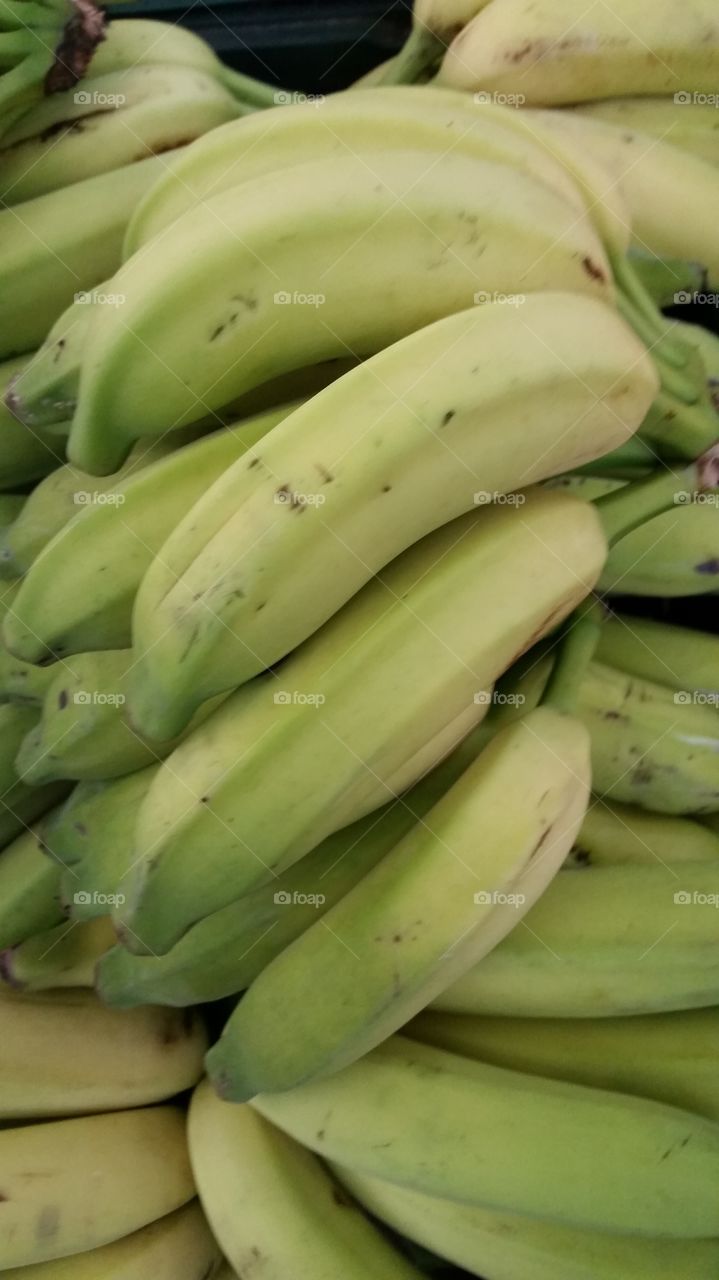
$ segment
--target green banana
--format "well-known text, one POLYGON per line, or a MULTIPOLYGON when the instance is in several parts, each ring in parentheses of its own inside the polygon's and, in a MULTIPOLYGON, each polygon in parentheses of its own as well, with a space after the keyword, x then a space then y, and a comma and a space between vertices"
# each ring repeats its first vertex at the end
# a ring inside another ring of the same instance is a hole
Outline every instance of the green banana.
MULTIPOLYGON (((40 707, 49 681, 52 677, 51 669, 32 665, 13 657, 0 641, 0 703, 10 702, 40 707)), ((0 582, 0 619, 4 620, 8 613, 14 606, 20 584, 18 580, 0 582)))
POLYGON ((49 860, 40 855, 41 844, 35 832, 28 828, 3 850, 0 860, 0 951, 10 947, 61 922, 62 916, 59 900, 60 869, 49 860))
POLYGON ((682 862, 599 866, 562 871, 516 930, 468 974, 439 996, 433 1006, 446 1012, 494 1014, 523 1017, 605 1017, 699 1008, 719 1003, 718 918, 716 907, 719 873, 713 862, 682 862))
POLYGON ((490 0, 414 0, 412 7, 412 25, 409 34, 397 55, 379 69, 378 82, 384 84, 399 85, 428 79, 431 72, 436 71, 447 48, 459 33, 490 0))
POLYGON ((65 921, 51 929, 33 935, 17 945, 0 953, 0 974, 5 982, 15 989, 30 992, 68 988, 92 988, 94 981, 94 972, 97 961, 112 945, 115 939, 110 920, 106 916, 79 924, 65 921))
MULTIPOLYGON (((0 240, 4 247, 0 274, 0 360, 31 351, 43 341, 51 325, 77 294, 93 290, 119 266, 124 229, 136 204, 166 164, 162 157, 153 157, 106 174, 102 174, 24 203, 21 215, 14 207, 0 209, 0 240)), ((103 293, 101 301, 106 309, 117 310, 119 293, 103 293)), ((14 405, 14 392, 9 401, 14 405)))
POLYGON ((150 1276, 155 1280, 221 1280, 234 1280, 228 1272, 220 1272, 219 1250, 197 1201, 193 1200, 189 1204, 110 1244, 64 1258, 6 1271, 4 1280, 146 1280, 150 1276))
POLYGON ((676 690, 709 695, 719 693, 719 638, 714 634, 649 619, 620 614, 609 618, 602 630, 597 650, 597 659, 630 674, 676 690))
POLYGON ((42 96, 73 86, 86 70, 97 44, 103 39, 105 16, 92 0, 80 5, 65 0, 44 4, 29 3, 24 0, 3 0, 0 16, 0 137, 42 96))
POLYGON ((675 96, 642 98, 625 97, 584 104, 577 112, 583 116, 594 117, 630 130, 636 129, 655 138, 664 139, 714 165, 719 165, 719 122, 715 103, 703 101, 709 95, 681 92, 675 96))
POLYGON ((719 858, 719 840, 700 823, 689 818, 655 813, 630 805, 609 803, 594 796, 573 846, 570 863, 581 866, 603 866, 627 863, 669 863, 711 861, 719 858))
MULTIPOLYGON (((680 292, 691 295, 702 292, 706 285, 705 273, 699 263, 671 257, 659 257, 634 248, 629 255, 632 265, 642 284, 658 308, 667 308, 675 305, 675 296, 680 292)), ((693 335, 682 330, 682 335, 688 341, 693 340, 693 335)), ((716 349, 712 341, 712 351, 716 349)))
POLYGON ((224 1098, 242 1102, 260 1093, 282 1091, 347 1066, 394 1032, 511 931, 548 884, 572 846, 587 806, 590 781, 588 734, 576 719, 547 705, 499 733, 449 791, 358 885, 285 951, 256 979, 207 1057, 208 1075, 224 1098), (359 988, 354 984, 358 964, 363 975, 359 988), (355 997, 348 1003, 347 992, 355 987, 355 997))
MULTIPOLYGON (((179 738, 160 744, 150 742, 135 731, 125 712, 127 679, 134 661, 133 650, 108 650, 75 655, 54 665, 57 673, 46 689, 40 719, 34 723, 23 739, 15 759, 15 766, 20 776, 34 786, 59 780, 78 781, 110 779, 131 773, 165 757, 178 745, 179 738)), ((190 734, 217 705, 216 699, 200 708, 187 730, 190 734)))
POLYGON ((399 1253, 340 1190, 316 1158, 247 1107, 229 1107, 216 1098, 206 1080, 195 1089, 189 1111, 188 1136, 192 1165, 200 1199, 223 1253, 240 1276, 250 1266, 258 1274, 257 1261, 267 1277, 293 1276, 293 1280, 391 1280, 421 1280, 421 1274, 399 1253))
POLYGON ((201 1017, 197 1012, 183 1014, 159 1008, 142 1008, 125 1015, 105 1008, 92 991, 52 991, 31 995, 2 990, 0 997, 4 1034, 0 1060, 2 1086, 1 1119, 19 1120, 98 1112, 119 1111, 161 1101, 195 1085, 200 1078, 207 1037, 201 1017))
POLYGON ((22 358, 0 363, 0 489, 24 485, 41 479, 64 461, 64 445, 51 435, 39 429, 20 423, 5 406, 5 395, 13 379, 26 363, 22 358))
POLYGON ((404 1034, 419 1041, 501 1067, 654 1099, 719 1121, 719 1089, 715 1068, 719 1039, 719 1010, 713 1008, 624 1018, 549 1019, 500 1017, 480 1017, 424 1012, 405 1028, 404 1034))
MULTIPOLYGON (((447 153, 442 156, 443 183, 438 183, 425 151, 398 151, 313 161, 243 183, 241 200, 234 189, 220 193, 184 215, 163 234, 161 252, 135 254, 114 276, 113 289, 125 298, 121 315, 101 307, 84 353, 67 453, 75 464, 103 473, 116 466, 138 434, 158 434, 216 410, 270 377, 348 352, 365 357, 442 317, 468 306, 479 286, 482 296, 555 287, 608 299, 612 288, 608 262, 590 221, 554 191, 508 165, 447 153), (377 278, 382 277, 387 303, 376 308, 377 278), (433 289, 419 289, 418 280, 431 269, 433 289), (191 310, 183 305, 188 293, 195 299, 191 310)), ((24 394, 22 373, 15 384, 16 410, 22 419, 35 408, 24 394)))
POLYGON ((260 1114, 326 1158, 369 1175, 460 1202, 516 1212, 593 1230, 679 1238, 708 1237, 719 1232, 719 1208, 714 1190, 719 1156, 719 1125, 685 1111, 656 1102, 495 1067, 397 1036, 334 1076, 282 1093, 260 1095, 253 1104, 260 1114))
POLYGON ((678 1274, 692 1280, 712 1280, 716 1274, 719 1246, 715 1240, 653 1239, 580 1230, 523 1215, 502 1212, 432 1196, 333 1163, 331 1169, 349 1191, 370 1213, 397 1231, 475 1275, 497 1280, 552 1280, 569 1275, 574 1280, 673 1280, 678 1274))
MULTIPOLYGON (((64 654, 97 648, 121 648, 131 645, 131 612, 139 584, 169 535, 192 506, 220 475, 273 428, 293 406, 284 406, 200 439, 152 462, 153 449, 142 447, 142 473, 138 473, 138 449, 133 450, 135 466, 106 479, 116 482, 104 493, 102 481, 98 492, 106 498, 84 506, 41 548, 27 548, 35 552, 26 577, 14 602, 8 629, 11 646, 38 661, 48 654, 64 654)), ((14 551, 13 563, 18 564, 17 548, 8 539, 5 546, 14 551)))
POLYGON ((493 94, 517 94, 517 104, 564 105, 630 94, 637 97, 675 93, 684 87, 713 94, 719 75, 719 39, 712 0, 700 0, 687 13, 672 0, 657 0, 648 11, 639 0, 596 6, 579 16, 570 0, 503 0, 487 5, 460 31, 447 51, 437 77, 440 84, 463 90, 485 90, 491 102, 493 94))
POLYGON ((127 938, 129 949, 164 954, 191 925, 294 863, 333 831, 366 814, 413 783, 479 722, 487 710, 487 686, 536 638, 556 626, 589 591, 604 556, 604 535, 593 507, 562 495, 539 490, 528 494, 522 507, 498 504, 442 527, 400 557, 274 672, 257 678, 232 695, 171 757, 158 774, 139 813, 135 847, 142 858, 128 887, 129 902, 121 917, 135 936, 127 938), (200 871, 195 851, 201 844, 209 849, 200 871), (275 817, 278 806, 289 816, 279 825, 275 817))
POLYGON ((231 94, 213 77, 197 70, 169 64, 139 66, 86 78, 80 91, 70 91, 47 98, 24 116, 2 140, 0 148, 0 200, 12 206, 73 184, 123 167, 155 154, 164 154, 237 117, 240 109, 231 94))
POLYGON ((184 1112, 178 1107, 162 1105, 20 1126, 0 1130, 0 1158, 6 1199, 0 1229, 1 1257, 6 1268, 25 1266, 94 1249, 125 1236, 191 1201, 195 1193, 186 1145, 184 1112))
MULTIPOLYGON (((276 662, 321 625, 388 561, 432 529, 470 509, 611 448, 637 426, 656 389, 655 370, 634 335, 616 313, 594 300, 577 295, 538 293, 516 308, 496 303, 449 317, 403 340, 340 379, 287 418, 247 460, 242 457, 210 488, 172 533, 139 588, 133 621, 133 640, 138 656, 131 689, 132 720, 150 736, 161 738, 177 732, 200 700, 239 684, 276 662)), ((10 637, 8 621, 5 636, 12 650, 26 658, 36 652, 34 637, 22 648, 10 637)))
POLYGON ((23 774, 16 766, 17 755, 25 738, 37 726, 37 712, 30 707, 1 705, 0 710, 0 849, 22 833, 28 825, 44 814, 50 807, 62 799, 67 789, 63 784, 54 783, 46 786, 31 786, 23 774))

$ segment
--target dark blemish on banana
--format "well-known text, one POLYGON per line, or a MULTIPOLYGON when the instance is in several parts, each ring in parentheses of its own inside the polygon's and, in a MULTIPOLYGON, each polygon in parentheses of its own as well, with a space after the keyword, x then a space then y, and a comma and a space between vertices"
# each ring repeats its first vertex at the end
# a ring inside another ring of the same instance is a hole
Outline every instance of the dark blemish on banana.
POLYGON ((704 562, 703 562, 696 566, 696 571, 701 574, 715 575, 719 573, 719 558, 713 558, 704 562))
POLYGON ((334 476, 321 464, 315 464, 317 470, 322 478, 324 484, 328 484, 334 482, 334 476))
POLYGON ((210 342, 214 341, 223 333, 225 328, 225 324, 224 323, 217 326, 210 336, 210 342))
POLYGON ((255 611, 257 613, 264 609, 266 606, 267 602, 265 601, 260 603, 256 606, 255 611))
POLYGON ((440 423, 440 427, 442 428, 448 425, 455 415, 457 410, 451 409, 446 411, 440 423))
POLYGON ((62 690, 58 696, 58 706, 60 710, 64 710, 68 704, 68 695, 67 690, 62 690))
POLYGON ((256 456, 249 461, 248 465, 248 469, 252 469, 260 464, 260 458, 256 456))
POLYGON ((605 283, 605 277, 604 273, 592 260, 589 256, 582 257, 582 265, 586 272, 590 278, 605 283))
POLYGON ((386 493, 391 492, 392 486, 389 484, 384 484, 381 489, 381 493, 386 493))

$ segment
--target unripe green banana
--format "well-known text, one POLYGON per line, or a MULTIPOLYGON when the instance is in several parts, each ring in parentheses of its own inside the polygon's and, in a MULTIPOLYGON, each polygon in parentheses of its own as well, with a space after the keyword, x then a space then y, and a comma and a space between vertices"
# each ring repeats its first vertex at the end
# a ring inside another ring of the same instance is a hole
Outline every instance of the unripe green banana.
POLYGON ((25 115, 3 140, 0 150, 0 197, 5 205, 15 205, 45 194, 187 144, 239 114, 239 107, 231 95, 215 78, 200 71, 170 64, 149 64, 85 78, 81 89, 51 96, 25 115))
POLYGON ((0 953, 0 976, 14 989, 30 992, 68 988, 93 988, 95 966, 100 957, 113 945, 115 938, 109 917, 105 916, 82 923, 64 921, 53 928, 31 936, 21 943, 0 953))
POLYGON ((670 863, 712 861, 719 858, 719 840, 699 822, 688 818, 656 813, 630 805, 612 804, 594 796, 573 847, 570 863, 582 866, 604 866, 628 863, 670 863))
POLYGON ((64 462, 64 445, 50 434, 39 429, 20 423, 5 405, 5 396, 12 380, 27 362, 24 358, 18 358, 0 363, 0 489, 23 485, 40 479, 64 462))
POLYGON ((580 115, 607 121, 623 129, 638 130, 661 140, 665 139, 711 164, 719 165, 719 123, 716 106, 705 100, 711 95, 687 93, 676 96, 640 98, 632 97, 616 98, 585 104, 577 110, 580 115))
MULTIPOLYGON (((234 425, 160 457, 143 442, 130 453, 136 465, 105 479, 114 481, 109 491, 101 481, 95 501, 80 508, 42 549, 36 549, 27 577, 15 599, 9 627, 12 644, 37 661, 48 654, 76 653, 97 648, 122 648, 131 645, 131 612, 139 584, 169 535, 191 507, 225 470, 272 429, 293 406, 287 406, 234 425)), ((17 540, 7 542, 17 564, 17 540)))
POLYGON ((529 1073, 654 1099, 719 1121, 719 1087, 715 1067, 719 1043, 719 1009, 702 1009, 670 1013, 618 1018, 551 1019, 467 1016, 425 1012, 411 1022, 403 1033, 414 1039, 484 1062, 529 1073))
MULTIPOLYGON (((37 707, 41 706, 48 683, 52 676, 50 669, 32 665, 14 657, 0 641, 0 703, 17 703, 37 707)), ((14 606, 20 584, 19 580, 6 580, 0 584, 0 619, 4 619, 14 606)))
MULTIPOLYGON (((247 1259, 258 1260, 267 1277, 293 1276, 293 1280, 419 1280, 421 1276, 344 1195, 314 1157, 246 1106, 229 1107, 217 1098, 206 1081, 196 1088, 190 1107, 188 1134, 193 1171, 202 1203, 219 1244, 239 1276, 247 1268, 247 1259)), ((258 1273, 254 1260, 248 1263, 258 1273)))
POLYGON ((636 0, 600 5, 579 16, 570 0, 503 0, 485 6, 458 34, 445 55, 438 76, 439 83, 460 89, 519 95, 519 104, 558 105, 617 97, 626 94, 642 97, 676 93, 678 87, 714 93, 719 75, 719 39, 712 0, 700 0, 686 13, 672 0, 657 0, 648 11, 636 0))
POLYGON ((547 886, 571 848, 586 809, 590 782, 588 734, 577 720, 546 705, 531 712, 519 723, 500 732, 450 790, 359 884, 263 972, 240 1003, 207 1058, 208 1074, 223 1097, 242 1102, 258 1094, 285 1090, 345 1067, 392 1034, 509 933, 547 886), (358 964, 363 975, 359 988, 355 982, 358 964), (347 992, 355 988, 355 997, 348 1003, 347 992))
MULTIPOLYGON (((310 162, 243 184, 241 200, 233 189, 212 197, 174 223, 162 238, 162 252, 134 255, 113 278, 113 289, 126 299, 120 311, 100 307, 83 359, 67 455, 75 464, 103 473, 113 469, 139 434, 157 434, 200 418, 275 375, 341 354, 370 355, 439 318, 466 307, 476 293, 532 291, 550 286, 608 299, 612 286, 608 263, 591 223, 555 192, 508 165, 446 153, 442 158, 443 183, 438 184, 425 151, 398 151, 310 162), (375 306, 378 273, 388 300, 382 309, 375 306), (432 290, 417 288, 427 269, 432 271, 432 290), (190 293, 194 300, 191 310, 183 304, 190 293)), ((16 408, 23 419, 35 406, 24 396, 22 374, 16 382, 16 408)))
MULTIPOLYGON (((211 1280, 221 1280, 219 1250, 196 1199, 189 1204, 110 1244, 49 1262, 44 1262, 6 1271, 3 1280, 148 1280, 211 1280)), ((223 1280, 232 1280, 229 1274, 222 1272, 223 1280)))
POLYGON ((186 1146, 184 1113, 177 1107, 156 1106, 3 1129, 0 1133, 0 1151, 5 1199, 0 1230, 1 1256, 6 1267, 23 1266, 89 1250, 121 1238, 189 1202, 195 1194, 186 1146))
POLYGON ((367 1210, 386 1224, 470 1273, 493 1280, 552 1280, 568 1275, 574 1280, 672 1280, 679 1274, 691 1280, 714 1280, 719 1256, 719 1246, 715 1240, 690 1240, 650 1239, 570 1228, 545 1220, 463 1204, 433 1196, 377 1178, 372 1178, 344 1166, 331 1164, 332 1171, 367 1210))
POLYGON ((208 1040, 200 1016, 193 1012, 183 1016, 172 1010, 145 1007, 125 1014, 105 1008, 92 991, 55 991, 30 995, 0 992, 0 1005, 5 1033, 0 1051, 1 1113, 2 1120, 46 1117, 122 1110, 160 1101, 195 1085, 202 1073, 202 1058, 208 1040))
POLYGON ((461 1202, 508 1210, 584 1228, 645 1236, 706 1237, 719 1233, 719 1208, 715 1192, 719 1163, 719 1125, 685 1111, 656 1102, 498 1068, 395 1036, 349 1067, 331 1077, 280 1094, 263 1094, 252 1103, 262 1115, 323 1156, 362 1173, 461 1202))
POLYGON ((40 840, 34 831, 28 828, 3 850, 0 860, 0 951, 10 947, 35 934, 54 926, 63 920, 59 899, 60 868, 42 856, 40 840))
POLYGON ((650 619, 620 614, 608 619, 601 632, 597 650, 597 659, 630 674, 677 690, 706 694, 719 693, 719 639, 716 635, 650 619))
POLYGON ((444 526, 397 559, 274 672, 257 678, 238 691, 176 751, 157 775, 139 815, 135 846, 142 859, 133 876, 123 917, 131 931, 126 941, 131 950, 164 954, 192 924, 289 867, 332 832, 367 813, 414 782, 480 721, 487 709, 487 688, 517 653, 558 624, 588 592, 604 557, 604 535, 593 507, 540 489, 529 494, 521 507, 497 504, 444 526), (198 843, 208 847, 199 877, 196 853, 198 843), (277 824, 277 805, 289 816, 277 824))
POLYGON ((48 786, 31 786, 16 765, 17 756, 24 739, 37 725, 37 712, 31 707, 1 705, 0 710, 0 849, 22 833, 28 826, 64 797, 67 789, 63 784, 54 783, 48 786))
MULTIPOLYGON (((132 623, 137 659, 131 694, 132 719, 147 735, 162 738, 178 731, 199 701, 241 683, 271 665, 311 634, 392 558, 434 528, 470 509, 613 447, 637 426, 656 389, 655 370, 631 331, 612 309, 579 295, 532 294, 517 308, 497 303, 449 317, 403 340, 337 381, 291 415, 247 458, 239 459, 199 501, 168 539, 140 587, 132 623)), ((5 630, 11 648, 25 658, 37 656, 36 638, 29 635, 22 646, 5 630)))
POLYGON ((434 1007, 448 1012, 497 1014, 501 1016, 594 1018, 698 1008, 719 1004, 719 966, 717 943, 719 936, 719 868, 712 862, 653 863, 646 865, 600 866, 561 871, 519 927, 477 966, 434 1001, 434 1007))
MULTIPOLYGON (((0 274, 0 360, 34 350, 43 341, 49 328, 78 293, 93 290, 119 266, 122 240, 132 211, 165 165, 162 157, 154 157, 25 202, 21 218, 13 207, 0 210, 0 241, 4 245, 0 274)), ((114 301, 103 304, 113 310, 120 304, 114 301)))

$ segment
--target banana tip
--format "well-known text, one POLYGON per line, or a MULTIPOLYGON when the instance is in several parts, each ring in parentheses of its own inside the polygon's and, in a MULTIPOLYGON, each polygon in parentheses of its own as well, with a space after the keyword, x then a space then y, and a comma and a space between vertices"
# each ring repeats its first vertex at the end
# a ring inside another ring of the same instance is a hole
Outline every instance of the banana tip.
POLYGON ((6 948, 0 952, 0 980, 9 986, 17 990, 22 990, 25 984, 18 980, 15 976, 12 963, 13 957, 13 948, 6 948))

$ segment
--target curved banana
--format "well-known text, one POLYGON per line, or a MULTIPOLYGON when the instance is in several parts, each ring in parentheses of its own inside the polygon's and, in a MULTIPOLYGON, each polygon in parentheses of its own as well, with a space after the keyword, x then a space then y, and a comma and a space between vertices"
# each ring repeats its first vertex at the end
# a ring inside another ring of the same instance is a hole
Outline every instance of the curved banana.
POLYGON ((37 711, 29 706, 1 705, 0 710, 0 849, 27 830, 28 825, 40 817, 64 796, 67 787, 56 783, 46 786, 29 785, 29 781, 16 766, 17 756, 25 737, 36 728, 38 720, 37 711))
MULTIPOLYGON (((120 315, 101 307, 84 355, 67 454, 75 464, 104 473, 116 466, 138 434, 154 434, 197 420, 273 376, 338 355, 368 356, 431 322, 468 306, 476 293, 532 291, 550 286, 604 298, 611 296, 610 268, 590 221, 555 192, 508 165, 444 153, 440 185, 424 151, 397 151, 308 162, 243 184, 241 200, 232 188, 182 216, 163 236, 161 253, 135 254, 113 278, 113 289, 125 298, 120 315), (381 309, 376 306, 377 278, 382 278, 387 301, 381 309), (427 270, 432 272, 432 290, 417 287, 427 270), (183 303, 189 291, 194 300, 190 310, 183 303)), ((22 373, 15 384, 15 407, 21 417, 33 407, 23 399, 22 373)))
POLYGON ((578 721, 547 706, 532 711, 520 723, 501 730, 454 786, 360 883, 287 949, 257 979, 229 1019, 222 1036, 206 1057, 208 1074, 223 1097, 236 1101, 293 1087, 347 1066, 393 1033, 510 932, 550 882, 572 845, 587 806, 590 781, 588 735, 578 721), (358 964, 363 977, 352 1002, 346 993, 354 988, 358 964))
POLYGON ((116 940, 109 917, 103 916, 78 925, 67 920, 53 928, 31 936, 19 944, 0 953, 0 977, 14 989, 33 992, 66 988, 93 988, 95 964, 116 940))
POLYGON ((719 1085, 714 1067, 719 1046, 719 1009, 702 1009, 634 1017, 610 1018, 557 1019, 465 1016, 425 1011, 405 1028, 404 1034, 419 1041, 484 1062, 534 1074, 654 1099, 719 1121, 719 1085))
POLYGON ((517 129, 507 108, 478 105, 464 95, 451 91, 404 88, 332 94, 317 111, 312 103, 284 106, 218 128, 182 153, 171 170, 157 181, 137 208, 127 228, 124 249, 125 260, 167 229, 179 216, 209 198, 258 177, 292 167, 300 154, 305 162, 329 156, 336 158, 403 148, 435 152, 434 165, 448 152, 510 165, 558 193, 581 214, 585 210, 582 196, 563 164, 525 129, 517 129))
POLYGON ((447 1012, 496 1014, 504 1016, 593 1018, 707 1007, 719 1003, 719 914, 716 909, 719 869, 711 862, 669 864, 601 866, 561 871, 521 925, 467 975, 438 997, 433 1006, 447 1012))
POLYGON ((0 1129, 0 1152, 5 1200, 0 1228, 0 1253, 6 1267, 24 1266, 93 1249, 123 1237, 189 1202, 195 1193, 186 1146, 184 1114, 178 1107, 158 1106, 0 1129))
POLYGON ((689 818, 655 813, 627 804, 611 804, 597 797, 593 797, 573 846, 569 864, 581 866, 604 866, 628 863, 670 863, 712 861, 719 858, 719 840, 699 822, 689 818))
MULTIPOLYGON (((39 547, 37 538, 26 550, 23 563, 33 556, 24 582, 14 600, 7 631, 12 645, 37 661, 50 654, 66 654, 106 648, 122 648, 131 645, 131 615, 137 588, 170 534, 196 502, 226 470, 269 432, 294 406, 284 406, 214 433, 161 457, 144 442, 129 455, 135 464, 104 480, 113 482, 110 489, 94 481, 85 495, 96 500, 75 509, 75 513, 52 538, 39 547)), ((5 549, 12 554, 12 564, 19 565, 18 535, 6 534, 5 549)))
MULTIPOLYGON (((198 702, 216 692, 235 687, 277 661, 313 632, 390 560, 432 529, 468 510, 612 447, 636 428, 657 387, 654 367, 634 335, 614 311, 582 296, 538 293, 516 308, 499 303, 451 316, 407 338, 344 376, 287 418, 248 459, 241 458, 210 488, 172 533, 139 588, 133 620, 133 642, 137 655, 131 694, 132 720, 148 735, 161 738, 178 731, 198 702)), ((10 648, 25 658, 37 651, 34 636, 20 647, 7 621, 5 635, 10 648)))
MULTIPOLYGON (((710 695, 719 693, 719 638, 714 634, 647 618, 618 614, 609 618, 602 629, 596 652, 598 660, 630 674, 677 690, 710 695)), ((719 702, 719 696, 712 701, 719 702)))
POLYGON ((634 130, 667 141, 714 165, 719 165, 719 125, 716 114, 716 106, 706 101, 708 94, 681 92, 673 96, 641 98, 633 97, 616 98, 586 104, 576 109, 579 115, 600 119, 625 129, 634 130))
MULTIPOLYGON (((162 157, 153 157, 24 202, 21 217, 13 207, 0 208, 0 241, 4 247, 0 268, 0 360, 31 351, 43 342, 51 325, 77 295, 94 289, 119 266, 122 241, 131 212, 166 164, 162 157)), ((116 310, 118 292, 103 295, 105 308, 116 310)))
POLYGON ((327 836, 407 788, 453 748, 487 712, 487 687, 533 639, 554 628, 589 591, 604 556, 604 536, 592 506, 541 490, 529 494, 521 507, 499 504, 444 526, 409 550, 368 585, 274 673, 259 677, 239 690, 175 752, 159 772, 140 811, 135 845, 142 859, 128 887, 129 900, 121 915, 132 931, 125 940, 130 949, 163 954, 193 923, 290 866, 327 836), (208 849, 200 869, 195 855, 198 843, 208 849), (288 816, 282 824, 275 820, 278 804, 288 816))
POLYGON ((42 855, 42 844, 35 832, 29 828, 3 849, 0 861, 0 950, 6 949, 62 922, 63 917, 59 901, 60 869, 42 855))
POLYGON ((177 65, 145 65, 84 79, 82 89, 52 96, 23 117, 0 144, 0 199, 10 206, 126 166, 152 155, 169 152, 238 116, 238 104, 213 76, 177 65))
POLYGON ((502 1069, 396 1036, 332 1077, 282 1093, 261 1095, 252 1103, 259 1113, 327 1159, 369 1175, 460 1202, 516 1212, 589 1229, 640 1235, 685 1238, 712 1236, 719 1230, 715 1184, 719 1162, 719 1125, 685 1111, 656 1102, 502 1069))
POLYGON ((161 1101, 196 1084, 200 1077, 207 1038, 200 1014, 146 1007, 124 1012, 107 1009, 91 990, 68 990, 34 994, 0 993, 4 1035, 0 1052, 1 1118, 14 1120, 125 1110, 161 1101))
MULTIPOLYGON (((213 1237, 198 1202, 194 1200, 185 1206, 110 1244, 64 1258, 5 1271, 4 1280, 149 1280, 220 1280, 221 1263, 218 1246, 213 1237)), ((228 1274, 222 1272, 223 1280, 233 1280, 228 1274)))
POLYGON ((51 434, 19 422, 5 405, 5 395, 12 381, 27 362, 23 357, 0 363, 0 488, 4 489, 27 484, 41 479, 64 462, 64 444, 51 434))
POLYGON ((687 13, 672 0, 657 0, 648 11, 639 0, 610 0, 579 15, 571 0, 493 0, 457 35, 446 54, 438 74, 439 83, 457 88, 519 95, 520 103, 554 105, 629 95, 638 96, 673 94, 680 90, 715 92, 719 76, 719 39, 712 0, 698 0, 687 13))
POLYGON ((374 1216, 431 1251, 473 1274, 493 1280, 553 1280, 569 1274, 575 1280, 673 1280, 679 1273, 693 1280, 712 1280, 716 1273, 719 1246, 715 1240, 690 1240, 650 1239, 570 1228, 545 1220, 474 1206, 432 1196, 367 1175, 334 1163, 330 1168, 350 1192, 374 1216))
POLYGON ((223 1252, 239 1275, 258 1260, 267 1277, 293 1276, 293 1280, 381 1280, 420 1280, 420 1275, 343 1194, 314 1157, 247 1107, 229 1107, 217 1098, 206 1080, 195 1089, 189 1111, 188 1136, 192 1164, 201 1202, 223 1252))

